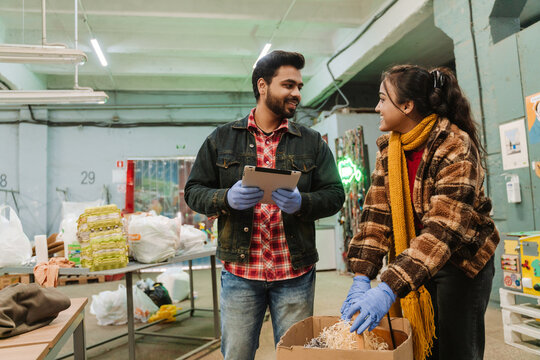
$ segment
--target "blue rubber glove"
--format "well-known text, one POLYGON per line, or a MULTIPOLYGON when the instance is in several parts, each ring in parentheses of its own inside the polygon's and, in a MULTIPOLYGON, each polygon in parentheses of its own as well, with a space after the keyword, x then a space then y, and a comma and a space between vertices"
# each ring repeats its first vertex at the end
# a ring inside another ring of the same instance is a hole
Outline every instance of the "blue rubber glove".
POLYGON ((301 206, 301 202, 302 200, 301 195, 297 187, 293 191, 281 188, 272 192, 272 199, 280 209, 284 212, 288 214, 292 214, 300 210, 301 206))
POLYGON ((230 207, 236 210, 244 210, 255 206, 259 201, 263 197, 264 193, 259 187, 242 187, 242 180, 238 180, 227 192, 227 201, 230 207))
POLYGON ((378 286, 367 291, 357 300, 352 303, 345 315, 347 318, 351 318, 356 312, 360 311, 360 314, 356 318, 353 323, 350 330, 351 332, 355 331, 359 334, 363 333, 367 328, 370 331, 374 329, 379 324, 381 320, 388 312, 396 297, 394 293, 386 283, 382 282, 378 286))
POLYGON ((362 275, 358 275, 353 278, 353 282, 351 286, 347 296, 341 308, 341 319, 349 321, 351 319, 345 317, 345 314, 348 310, 351 305, 355 300, 359 300, 360 296, 364 294, 368 290, 371 288, 370 281, 368 277, 362 275))

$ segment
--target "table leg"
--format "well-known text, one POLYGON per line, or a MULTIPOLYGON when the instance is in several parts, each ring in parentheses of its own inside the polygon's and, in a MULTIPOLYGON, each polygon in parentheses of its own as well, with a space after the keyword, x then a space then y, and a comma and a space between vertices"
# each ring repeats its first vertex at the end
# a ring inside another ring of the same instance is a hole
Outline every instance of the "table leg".
POLYGON ((214 325, 214 329, 215 339, 219 339, 221 335, 220 330, 220 317, 218 304, 217 291, 216 260, 215 256, 210 256, 211 265, 212 287, 213 305, 214 325))
POLYGON ((126 282, 127 300, 127 307, 128 329, 128 335, 129 357, 130 360, 135 360, 135 340, 134 317, 133 299, 132 278, 132 272, 127 272, 125 275, 126 282))
POLYGON ((74 331, 73 335, 74 357, 75 360, 86 360, 86 345, 85 340, 84 321, 84 317, 74 331))
POLYGON ((191 309, 190 316, 192 317, 194 314, 194 308, 195 310, 194 301, 194 292, 193 279, 192 260, 188 260, 189 268, 190 289, 190 301, 191 309))

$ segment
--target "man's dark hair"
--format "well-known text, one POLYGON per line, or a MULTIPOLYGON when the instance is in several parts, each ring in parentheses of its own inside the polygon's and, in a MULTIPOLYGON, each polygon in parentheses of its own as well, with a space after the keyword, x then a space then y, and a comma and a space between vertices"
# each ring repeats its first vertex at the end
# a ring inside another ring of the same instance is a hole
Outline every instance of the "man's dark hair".
POLYGON ((257 85, 258 79, 263 78, 269 86, 277 71, 280 67, 290 65, 301 71, 305 64, 305 60, 302 54, 295 52, 290 52, 279 50, 275 50, 260 59, 256 64, 256 66, 252 74, 252 85, 255 98, 258 100, 260 96, 257 85))

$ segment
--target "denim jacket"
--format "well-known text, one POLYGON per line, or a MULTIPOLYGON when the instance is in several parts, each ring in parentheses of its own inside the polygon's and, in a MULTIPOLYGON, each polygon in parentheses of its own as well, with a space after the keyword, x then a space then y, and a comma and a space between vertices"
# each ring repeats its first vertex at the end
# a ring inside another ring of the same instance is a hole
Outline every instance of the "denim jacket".
MULTIPOLYGON (((226 193, 242 176, 245 165, 257 165, 255 137, 247 130, 248 116, 243 119, 219 127, 208 136, 200 149, 185 187, 185 201, 194 211, 210 216, 218 216, 218 237, 217 258, 227 262, 244 263, 248 260, 252 232, 253 208, 241 211, 230 208, 226 201, 226 193)), ((276 151, 276 169, 297 170, 302 173, 297 186, 302 198, 300 210, 294 214, 281 213, 286 237, 290 253, 292 265, 296 269, 312 265, 318 261, 318 255, 315 245, 315 219, 331 216, 341 209, 345 198, 344 191, 333 156, 328 146, 322 139, 319 133, 302 125, 289 121, 289 131, 283 134, 276 151)))

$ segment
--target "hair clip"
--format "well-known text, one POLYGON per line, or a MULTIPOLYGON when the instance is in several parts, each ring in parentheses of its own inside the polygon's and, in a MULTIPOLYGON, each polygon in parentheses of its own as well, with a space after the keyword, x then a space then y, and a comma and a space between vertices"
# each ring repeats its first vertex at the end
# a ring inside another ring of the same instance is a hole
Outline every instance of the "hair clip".
POLYGON ((444 84, 444 79, 441 72, 438 70, 434 70, 429 73, 433 76, 434 81, 433 86, 435 88, 442 88, 442 87, 444 84))

